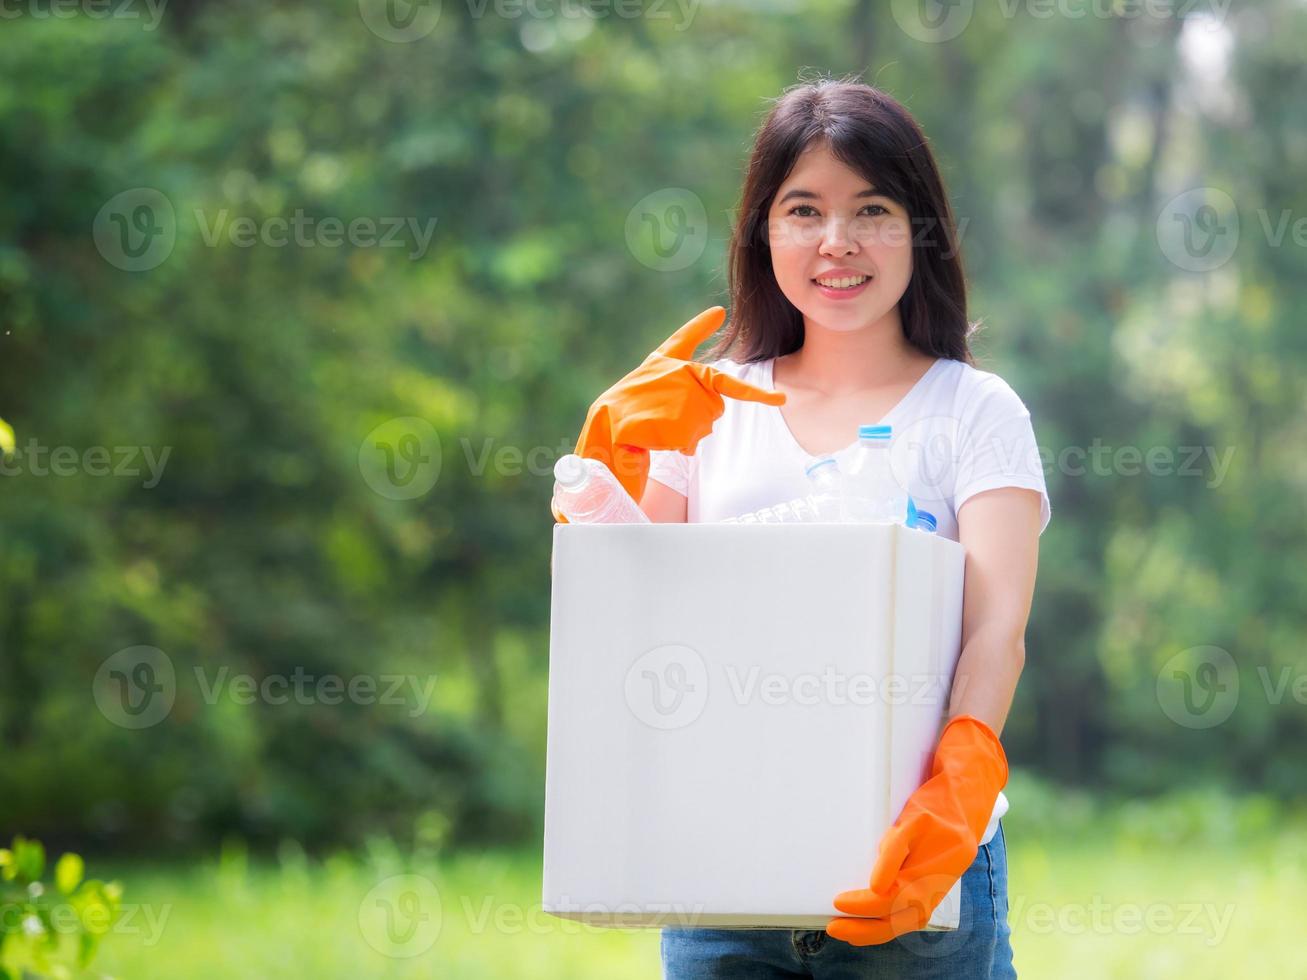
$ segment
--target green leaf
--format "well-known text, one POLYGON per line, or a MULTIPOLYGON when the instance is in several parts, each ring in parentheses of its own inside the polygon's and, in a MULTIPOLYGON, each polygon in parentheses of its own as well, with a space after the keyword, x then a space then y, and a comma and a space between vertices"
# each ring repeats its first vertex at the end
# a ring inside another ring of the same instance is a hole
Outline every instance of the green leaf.
POLYGON ((36 881, 41 878, 45 864, 45 854, 43 845, 38 841, 30 841, 20 835, 15 837, 13 848, 13 861, 15 873, 18 877, 27 881, 36 881))
POLYGON ((2 419, 0 419, 0 453, 9 454, 14 452, 15 448, 15 439, 14 432, 11 426, 2 419))
POLYGON ((84 873, 84 860, 78 855, 72 852, 63 854, 56 865, 55 874, 56 887, 64 894, 71 894, 81 881, 84 873))
POLYGON ((82 968, 86 968, 94 957, 99 940, 98 936, 89 932, 82 932, 79 937, 78 963, 82 968))

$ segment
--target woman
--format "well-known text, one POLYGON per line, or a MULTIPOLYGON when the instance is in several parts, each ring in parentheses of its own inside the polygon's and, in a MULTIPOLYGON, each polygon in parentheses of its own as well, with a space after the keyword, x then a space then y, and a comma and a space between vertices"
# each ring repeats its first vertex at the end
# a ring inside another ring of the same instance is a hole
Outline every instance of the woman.
POLYGON ((824 930, 665 929, 662 938, 663 965, 668 978, 867 977, 1013 977, 1007 910, 1005 845, 1001 827, 1008 767, 999 739, 1024 661, 1024 633, 1034 587, 1039 537, 1051 514, 1029 413, 1008 384, 971 364, 965 287, 952 212, 926 139, 905 108, 882 91, 849 81, 823 80, 794 87, 777 100, 755 138, 730 253, 732 321, 706 363, 692 360, 695 348, 723 322, 725 311, 714 307, 689 322, 591 406, 576 452, 605 460, 654 522, 716 521, 805 494, 804 464, 828 452, 842 462, 854 449, 860 423, 892 425, 894 474, 919 509, 935 514, 939 534, 961 542, 966 551, 962 650, 931 772, 882 840, 867 888, 832 897, 839 915, 824 930), (962 916, 957 932, 922 932, 934 908, 961 878, 962 916))

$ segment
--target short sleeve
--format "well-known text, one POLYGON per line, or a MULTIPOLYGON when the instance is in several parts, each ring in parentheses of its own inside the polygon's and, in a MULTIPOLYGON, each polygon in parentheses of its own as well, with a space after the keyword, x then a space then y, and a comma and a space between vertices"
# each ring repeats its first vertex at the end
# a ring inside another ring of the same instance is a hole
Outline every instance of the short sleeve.
POLYGON ((689 496, 690 473, 694 459, 676 450, 650 450, 649 478, 667 486, 683 496, 689 496))
POLYGON ((1013 389, 998 376, 991 376, 965 412, 958 454, 953 504, 955 514, 969 498, 984 491, 1005 487, 1017 487, 1038 491, 1041 501, 1040 534, 1052 517, 1042 460, 1028 409, 1013 389))

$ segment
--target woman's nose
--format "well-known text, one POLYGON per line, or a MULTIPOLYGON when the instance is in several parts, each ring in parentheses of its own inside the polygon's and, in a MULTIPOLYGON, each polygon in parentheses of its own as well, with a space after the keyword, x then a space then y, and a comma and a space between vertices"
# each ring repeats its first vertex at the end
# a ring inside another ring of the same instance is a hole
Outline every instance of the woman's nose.
POLYGON ((839 218, 833 218, 825 224, 820 251, 824 254, 847 254, 855 249, 855 243, 848 233, 847 222, 839 218))

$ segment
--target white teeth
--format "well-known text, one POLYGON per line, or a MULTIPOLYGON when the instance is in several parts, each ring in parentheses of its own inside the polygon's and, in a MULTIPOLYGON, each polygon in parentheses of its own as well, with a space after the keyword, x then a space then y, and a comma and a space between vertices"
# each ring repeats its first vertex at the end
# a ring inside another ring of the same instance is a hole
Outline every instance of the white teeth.
POLYGON ((817 282, 825 286, 833 288, 851 288, 864 282, 871 277, 865 276, 859 276, 836 279, 817 279, 817 282))

